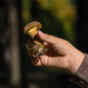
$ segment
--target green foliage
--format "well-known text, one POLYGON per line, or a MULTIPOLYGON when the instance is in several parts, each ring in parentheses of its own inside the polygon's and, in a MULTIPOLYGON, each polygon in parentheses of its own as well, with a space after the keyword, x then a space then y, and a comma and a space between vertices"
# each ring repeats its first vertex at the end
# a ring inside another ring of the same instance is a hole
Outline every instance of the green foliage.
MULTIPOLYGON (((61 35, 63 35, 66 37, 64 38, 68 40, 73 44, 75 44, 75 35, 76 37, 75 30, 75 25, 72 25, 75 23, 76 19, 76 9, 75 5, 72 0, 38 0, 38 2, 40 6, 40 8, 42 8, 44 10, 49 12, 53 17, 57 19, 60 24, 61 24, 63 32, 65 33, 61 35)), ((60 27, 58 26, 59 31, 60 29, 60 27)), ((54 28, 55 28, 55 27, 53 24, 54 28)))
POLYGON ((25 24, 26 24, 30 21, 31 17, 31 12, 30 14, 31 8, 31 4, 30 0, 22 0, 22 19, 24 23, 25 24))
MULTIPOLYGON (((71 42, 71 43, 75 45, 76 35, 75 25, 76 21, 75 23, 76 19, 76 9, 75 2, 77 1, 73 0, 36 0, 35 6, 33 6, 34 8, 35 18, 36 16, 38 20, 43 24, 43 28, 45 32, 52 34, 56 36, 58 36, 66 39, 71 42)), ((24 24, 27 24, 33 17, 31 13, 31 8, 33 3, 31 1, 33 0, 22 0, 22 17, 24 24)))

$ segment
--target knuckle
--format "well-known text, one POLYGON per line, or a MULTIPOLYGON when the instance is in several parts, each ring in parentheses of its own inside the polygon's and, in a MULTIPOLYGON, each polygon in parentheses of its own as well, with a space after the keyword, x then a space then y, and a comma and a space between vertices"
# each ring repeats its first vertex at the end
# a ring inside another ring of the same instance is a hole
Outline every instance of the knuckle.
POLYGON ((67 57, 65 61, 65 68, 68 69, 69 67, 69 58, 67 57))

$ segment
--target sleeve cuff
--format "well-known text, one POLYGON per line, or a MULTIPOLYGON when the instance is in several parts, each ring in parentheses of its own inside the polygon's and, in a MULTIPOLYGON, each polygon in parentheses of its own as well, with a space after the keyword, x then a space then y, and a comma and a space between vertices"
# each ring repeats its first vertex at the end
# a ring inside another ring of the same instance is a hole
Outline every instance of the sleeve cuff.
POLYGON ((80 86, 83 88, 88 88, 88 54, 85 54, 85 57, 81 65, 75 74, 74 77, 72 77, 71 81, 80 86))

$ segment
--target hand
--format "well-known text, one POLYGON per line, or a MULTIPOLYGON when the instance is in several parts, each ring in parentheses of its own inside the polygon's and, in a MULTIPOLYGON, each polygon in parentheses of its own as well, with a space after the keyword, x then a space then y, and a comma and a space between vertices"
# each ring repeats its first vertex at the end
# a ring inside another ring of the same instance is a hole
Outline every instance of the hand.
POLYGON ((45 45, 49 50, 47 53, 47 54, 40 56, 39 58, 31 59, 33 64, 37 66, 47 66, 59 68, 65 69, 72 73, 73 74, 77 71, 81 64, 85 56, 86 55, 77 49, 67 41, 63 39, 59 38, 43 33, 40 31, 38 31, 38 37, 43 41, 45 45))

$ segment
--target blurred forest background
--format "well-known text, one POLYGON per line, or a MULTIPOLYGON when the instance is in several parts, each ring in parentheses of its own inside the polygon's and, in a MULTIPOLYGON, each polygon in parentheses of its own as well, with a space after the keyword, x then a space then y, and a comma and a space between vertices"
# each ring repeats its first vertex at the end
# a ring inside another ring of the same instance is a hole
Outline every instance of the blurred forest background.
POLYGON ((88 5, 88 1, 86 0, 41 0, 0 0, 0 46, 0 88, 80 88, 75 84, 69 81, 70 77, 70 75, 66 72, 60 69, 58 70, 53 68, 43 67, 36 67, 32 65, 26 49, 25 46, 26 41, 28 40, 28 36, 24 35, 23 29, 26 24, 32 21, 39 21, 43 26, 42 31, 49 34, 66 39, 67 40, 73 44, 73 45, 79 49, 84 52, 87 52, 88 44, 88 39, 87 41, 88 33, 88 15, 87 11, 88 5))

